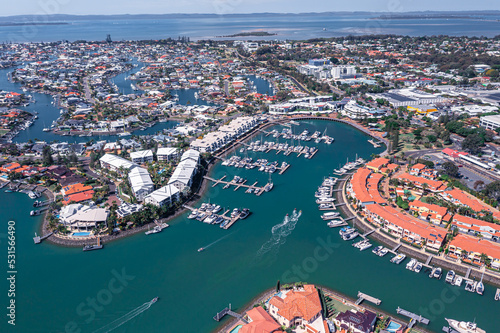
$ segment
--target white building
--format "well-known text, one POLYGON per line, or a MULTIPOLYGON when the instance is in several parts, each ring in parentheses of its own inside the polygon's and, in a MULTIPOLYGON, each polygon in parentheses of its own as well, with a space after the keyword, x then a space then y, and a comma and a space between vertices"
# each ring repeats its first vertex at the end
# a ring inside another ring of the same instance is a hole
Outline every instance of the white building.
POLYGON ((143 151, 130 152, 130 157, 133 163, 140 164, 153 161, 153 152, 150 150, 141 150, 143 151))
POLYGON ((101 223, 105 223, 109 212, 105 209, 94 206, 86 206, 79 204, 70 204, 61 208, 59 216, 59 221, 66 226, 73 230, 85 229, 86 230, 94 228, 101 223))
POLYGON ((160 161, 169 161, 178 158, 179 154, 179 150, 178 148, 170 147, 162 147, 157 149, 157 160, 160 161))
POLYGON ((341 112, 343 115, 353 119, 375 118, 379 118, 385 115, 386 111, 381 109, 370 108, 366 106, 359 105, 355 100, 350 100, 345 106, 341 112))
POLYGON ((356 74, 356 70, 355 66, 349 65, 338 65, 340 66, 336 66, 331 69, 331 77, 334 79, 340 79, 351 78, 355 76, 356 74))
POLYGON ((176 168, 171 177, 167 185, 172 185, 176 187, 181 191, 186 187, 191 187, 193 179, 197 172, 197 168, 200 158, 200 154, 197 150, 190 149, 184 153, 181 157, 181 161, 176 168))
POLYGON ((391 90, 387 92, 378 94, 370 93, 365 94, 375 100, 378 99, 383 99, 388 101, 393 107, 421 105, 426 105, 440 103, 447 101, 447 99, 437 94, 426 93, 426 92, 413 88, 408 88, 404 89, 397 89, 391 90))
POLYGON ((500 115, 492 115, 488 116, 485 116, 480 118, 480 126, 488 130, 495 130, 500 127, 500 115))
POLYGON ((472 116, 476 116, 483 113, 496 112, 498 112, 498 107, 491 106, 469 105, 465 105, 463 106, 459 106, 451 107, 451 111, 455 113, 461 114, 465 113, 470 115, 472 116))
POLYGON ((159 207, 167 205, 170 205, 179 200, 180 191, 176 186, 172 185, 167 185, 153 192, 146 196, 144 202, 147 204, 151 204, 155 206, 159 207))
POLYGON ((136 167, 131 169, 128 175, 128 177, 133 193, 137 200, 143 201, 145 196, 152 192, 154 189, 154 185, 148 172, 146 169, 140 167, 136 167))
POLYGON ((106 154, 100 158, 100 163, 101 167, 106 169, 120 173, 120 168, 122 168, 126 171, 127 171, 138 165, 128 160, 113 154, 106 154))

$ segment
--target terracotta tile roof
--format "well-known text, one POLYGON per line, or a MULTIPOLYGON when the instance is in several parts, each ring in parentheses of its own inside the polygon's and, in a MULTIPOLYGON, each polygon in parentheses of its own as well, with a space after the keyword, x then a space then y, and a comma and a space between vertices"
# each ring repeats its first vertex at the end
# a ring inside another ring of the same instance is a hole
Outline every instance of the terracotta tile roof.
POLYGON ((388 159, 379 157, 371 161, 366 164, 367 167, 370 168, 378 170, 382 167, 389 163, 390 160, 388 159))
POLYGON ((484 231, 487 229, 491 229, 495 230, 495 233, 500 233, 500 225, 493 223, 488 222, 465 216, 457 214, 455 214, 453 218, 453 225, 459 225, 463 227, 467 227, 476 231, 484 231))
POLYGON ((270 333, 274 331, 279 330, 281 326, 260 306, 249 310, 246 314, 252 321, 244 325, 240 328, 239 333, 270 333))
POLYGON ((313 285, 304 285, 304 290, 300 291, 292 290, 287 293, 285 299, 275 296, 270 300, 270 304, 275 306, 279 309, 278 314, 290 321, 291 320, 296 317, 303 318, 304 320, 309 321, 317 315, 322 309, 320 299, 317 291, 313 285))
POLYGON ((78 193, 87 191, 92 190, 92 186, 85 186, 85 185, 81 183, 77 183, 75 184, 69 185, 63 188, 63 195, 67 196, 70 195, 78 193))
POLYGON ((480 212, 483 209, 487 211, 495 212, 491 207, 483 203, 478 199, 470 196, 465 192, 459 189, 455 188, 451 190, 444 192, 444 195, 450 197, 464 205, 469 207, 476 212, 480 212))
POLYGON ((459 234, 450 242, 450 246, 454 246, 462 250, 466 250, 467 252, 484 253, 491 257, 495 259, 500 259, 500 245, 496 243, 490 241, 469 236, 460 234, 459 234))
POLYGON ((84 201, 91 200, 93 196, 94 192, 93 190, 89 190, 89 191, 82 192, 70 195, 65 196, 64 199, 63 204, 65 205, 71 202, 72 201, 76 202, 76 203, 84 201))
POLYGON ((442 207, 438 205, 425 203, 418 200, 416 200, 410 203, 410 209, 414 210, 418 210, 420 208, 425 208, 431 211, 435 212, 439 215, 443 216, 447 213, 447 209, 446 207, 442 207))
POLYGON ((426 179, 422 177, 414 176, 408 173, 404 173, 396 177, 398 179, 409 182, 413 183, 418 186, 422 186, 425 182, 428 185, 429 189, 435 191, 444 189, 445 187, 444 183, 440 181, 438 181, 426 179))
POLYGON ((355 195, 358 200, 362 202, 368 202, 373 201, 373 199, 368 192, 366 185, 367 179, 371 172, 368 168, 359 168, 353 176, 351 180, 352 188, 355 195))

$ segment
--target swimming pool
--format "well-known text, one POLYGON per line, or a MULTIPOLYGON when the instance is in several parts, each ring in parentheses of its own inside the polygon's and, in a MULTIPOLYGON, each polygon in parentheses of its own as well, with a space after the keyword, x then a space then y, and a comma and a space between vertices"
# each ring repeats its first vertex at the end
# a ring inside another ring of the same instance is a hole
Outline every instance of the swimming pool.
POLYGON ((387 326, 386 330, 390 332, 395 332, 401 328, 401 324, 397 323, 393 321, 390 321, 388 326, 387 326))
POLYGON ((90 236, 91 233, 89 232, 75 232, 77 233, 73 233, 72 236, 77 237, 85 237, 90 236))
POLYGON ((233 329, 229 332, 231 333, 237 333, 240 329, 242 326, 243 325, 239 325, 237 326, 233 329))

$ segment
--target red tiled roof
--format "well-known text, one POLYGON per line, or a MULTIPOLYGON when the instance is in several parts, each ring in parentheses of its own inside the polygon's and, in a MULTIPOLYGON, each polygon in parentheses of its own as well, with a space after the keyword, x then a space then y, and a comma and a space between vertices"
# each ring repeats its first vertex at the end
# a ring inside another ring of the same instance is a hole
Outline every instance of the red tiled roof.
POLYGON ((484 253, 491 257, 496 259, 500 259, 500 246, 496 243, 482 239, 460 234, 459 234, 450 242, 450 246, 454 246, 468 252, 484 253))
POLYGON ((239 333, 270 333, 276 330, 279 330, 281 326, 260 306, 249 310, 246 314, 252 321, 244 325, 240 328, 239 333))
POLYGON ((411 175, 408 173, 404 173, 396 177, 398 179, 411 182, 417 185, 423 185, 425 182, 429 187, 429 189, 434 190, 439 190, 444 188, 444 183, 440 181, 431 180, 416 176, 411 175))
POLYGON ((366 166, 369 168, 379 169, 383 166, 389 163, 389 159, 379 157, 367 163, 366 166))
POLYGON ((317 291, 313 285, 304 285, 304 290, 300 291, 292 290, 287 293, 285 299, 275 296, 270 300, 270 304, 275 306, 279 309, 278 314, 286 319, 290 321, 296 317, 302 318, 305 320, 309 321, 317 315, 322 309, 320 299, 317 291))

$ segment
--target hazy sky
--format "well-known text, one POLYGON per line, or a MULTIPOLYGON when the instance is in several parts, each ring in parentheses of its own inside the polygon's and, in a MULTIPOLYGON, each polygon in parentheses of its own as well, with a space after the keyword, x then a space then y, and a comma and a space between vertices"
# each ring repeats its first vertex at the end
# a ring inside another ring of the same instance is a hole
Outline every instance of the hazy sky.
POLYGON ((218 14, 241 13, 270 12, 294 12, 357 11, 401 12, 412 11, 437 10, 443 11, 450 10, 500 10, 500 1, 494 0, 467 1, 461 0, 351 0, 347 1, 331 0, 212 0, 66 0, 15 0, 13 1, 2 1, 0 16, 31 14, 39 15, 48 14, 153 14, 180 13, 214 13, 218 14))

